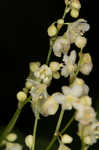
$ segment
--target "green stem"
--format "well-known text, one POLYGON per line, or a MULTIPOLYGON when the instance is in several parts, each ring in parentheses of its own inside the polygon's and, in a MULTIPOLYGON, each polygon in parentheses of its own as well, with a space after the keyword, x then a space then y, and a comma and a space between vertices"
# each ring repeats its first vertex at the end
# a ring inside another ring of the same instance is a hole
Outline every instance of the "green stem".
POLYGON ((60 133, 63 134, 68 128, 74 120, 75 116, 75 114, 74 114, 66 125, 62 130, 60 133))
POLYGON ((9 123, 2 134, 1 133, 0 140, 0 146, 3 140, 4 140, 8 133, 9 134, 10 133, 14 126, 23 108, 26 103, 30 101, 31 97, 30 95, 30 97, 26 99, 24 103, 21 105, 20 104, 20 108, 19 106, 11 119, 9 123))
POLYGON ((35 146, 36 134, 37 126, 39 118, 39 112, 35 118, 35 120, 33 132, 33 139, 32 150, 35 150, 35 146))
POLYGON ((53 49, 51 45, 50 46, 50 47, 46 61, 46 65, 48 65, 49 61, 51 56, 52 50, 53 49))
MULTIPOLYGON (((47 66, 50 60, 51 55, 53 48, 54 42, 56 41, 54 41, 52 45, 50 42, 50 47, 48 53, 48 55, 46 60, 46 64, 47 66)), ((67 12, 66 11, 66 7, 63 15, 62 18, 63 20, 66 16, 67 12)), ((55 39, 56 39, 58 34, 60 31, 60 30, 62 27, 59 29, 58 29, 55 39)), ((51 39, 50 38, 50 40, 51 40, 51 39)))
POLYGON ((55 133, 51 141, 46 149, 46 150, 50 150, 50 149, 54 143, 56 141, 57 137, 60 127, 63 117, 64 113, 64 110, 61 110, 59 118, 57 124, 56 128, 55 133))
POLYGON ((60 114, 57 124, 55 132, 56 136, 58 134, 60 127, 63 117, 64 113, 64 112, 63 108, 60 113, 60 114))
MULTIPOLYGON (((66 131, 73 121, 75 116, 75 113, 66 125, 62 130, 60 133, 62 134, 66 131)), ((46 149, 46 150, 50 150, 53 145, 57 139, 58 135, 54 136, 46 149)))
POLYGON ((82 136, 81 143, 81 150, 85 150, 86 146, 84 142, 83 138, 82 136))

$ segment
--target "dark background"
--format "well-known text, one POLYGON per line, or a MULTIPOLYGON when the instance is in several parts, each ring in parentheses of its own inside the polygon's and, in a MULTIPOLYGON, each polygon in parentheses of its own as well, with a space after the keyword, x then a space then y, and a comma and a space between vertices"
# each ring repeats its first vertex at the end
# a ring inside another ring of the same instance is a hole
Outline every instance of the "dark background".
MULTIPOLYGON (((24 82, 28 74, 28 66, 29 62, 34 61, 40 61, 45 62, 47 55, 49 46, 49 42, 47 34, 47 29, 50 24, 62 16, 65 5, 63 0, 47 0, 39 1, 41 0, 15 1, 10 1, 4 0, 1 2, 0 0, 0 125, 5 126, 14 113, 17 106, 16 93, 24 87, 24 82)), ((90 95, 93 99, 93 104, 94 108, 98 111, 99 107, 99 91, 99 77, 98 66, 99 66, 98 62, 99 58, 98 45, 98 16, 97 11, 98 13, 97 5, 95 1, 82 0, 82 8, 80 12, 80 17, 88 20, 88 22, 91 26, 91 28, 87 35, 88 39, 88 43, 86 48, 86 51, 90 52, 92 56, 93 60, 94 68, 89 77, 84 77, 86 82, 90 87, 90 95)), ((26 135, 32 132, 32 128, 34 117, 30 107, 27 105, 22 112, 20 116, 19 120, 16 124, 16 128, 17 128, 26 135)), ((44 138, 46 134, 50 138, 53 133, 55 126, 56 120, 57 122, 58 112, 55 117, 51 117, 45 118, 41 117, 40 126, 39 125, 38 135, 39 137, 42 133, 44 138)), ((55 92, 60 88, 60 84, 57 85, 57 81, 54 81, 52 88, 55 92)), ((66 113, 63 123, 64 124, 71 114, 66 113)), ((67 21, 72 21, 68 14, 67 21)), ((64 82, 62 79, 61 83, 64 84, 64 82)), ((73 22, 76 19, 72 19, 73 22)), ((52 58, 56 58, 53 55, 52 58)), ((95 147, 92 148, 95 149, 95 147)))

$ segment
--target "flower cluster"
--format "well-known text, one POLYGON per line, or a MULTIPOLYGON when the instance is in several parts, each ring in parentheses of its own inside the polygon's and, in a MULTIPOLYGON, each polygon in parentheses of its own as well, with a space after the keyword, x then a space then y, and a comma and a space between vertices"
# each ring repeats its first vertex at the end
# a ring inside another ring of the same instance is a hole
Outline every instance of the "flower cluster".
MULTIPOLYGON (((17 93, 18 105, 20 110, 26 102, 30 102, 35 117, 34 134, 32 135, 28 135, 25 139, 25 144, 30 150, 34 150, 35 144, 35 138, 37 123, 38 119, 40 119, 40 114, 46 117, 50 115, 54 115, 58 110, 60 104, 61 108, 62 113, 67 110, 75 109, 75 114, 74 118, 78 123, 78 135, 83 142, 85 146, 83 150, 87 150, 89 146, 95 143, 99 137, 99 123, 96 117, 96 113, 92 105, 92 99, 89 95, 89 88, 83 79, 79 78, 78 75, 79 72, 85 75, 89 75, 93 67, 92 59, 90 53, 84 53, 83 51, 87 43, 87 39, 84 35, 90 28, 90 27, 86 20, 81 18, 75 21, 66 23, 64 17, 65 19, 66 14, 70 12, 70 14, 73 18, 77 18, 79 15, 79 11, 81 7, 81 4, 79 0, 65 0, 66 7, 62 18, 57 20, 48 27, 48 34, 50 38, 50 47, 47 59, 46 64, 42 64, 39 62, 31 62, 29 65, 29 74, 26 80, 24 90, 17 93), (48 89, 50 86, 53 78, 56 79, 60 79, 60 77, 69 78, 69 85, 62 86, 61 91, 63 92, 57 92, 50 94, 48 93, 48 89), (56 57, 60 58, 60 62, 56 61, 48 62, 52 51, 56 57), (59 35, 60 30, 65 24, 67 27, 65 31, 62 35, 59 35), (71 46, 74 45, 76 50, 72 50, 71 46), (27 99, 29 95, 30 99, 27 99)), ((61 113, 60 114, 59 121, 56 127, 55 136, 58 136, 59 145, 58 150, 72 150, 66 145, 72 143, 73 139, 70 135, 66 134, 61 135, 61 132, 59 132, 60 125, 62 118, 61 113)), ((2 142, 6 145, 6 150, 22 150, 22 146, 14 142, 18 136, 12 133, 7 135, 6 139, 2 142)))

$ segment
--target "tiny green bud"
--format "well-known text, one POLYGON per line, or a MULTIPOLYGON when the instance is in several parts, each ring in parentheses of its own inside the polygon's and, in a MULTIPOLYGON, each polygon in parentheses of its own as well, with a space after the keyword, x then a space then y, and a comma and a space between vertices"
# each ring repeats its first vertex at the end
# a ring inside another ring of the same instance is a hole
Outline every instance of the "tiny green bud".
POLYGON ((17 93, 17 97, 18 101, 23 102, 24 102, 27 97, 26 93, 22 92, 24 91, 20 91, 17 93))

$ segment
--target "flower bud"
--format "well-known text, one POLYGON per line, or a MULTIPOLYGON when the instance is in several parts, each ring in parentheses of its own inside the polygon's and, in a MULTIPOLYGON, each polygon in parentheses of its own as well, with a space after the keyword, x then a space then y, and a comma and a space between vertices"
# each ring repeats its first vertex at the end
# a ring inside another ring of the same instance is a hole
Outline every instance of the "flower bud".
POLYGON ((22 92, 24 91, 20 91, 17 93, 17 97, 18 101, 23 102, 24 102, 27 97, 26 93, 22 92))
POLYGON ((62 65, 62 64, 57 63, 59 62, 51 62, 50 64, 50 68, 52 72, 55 72, 59 70, 62 65))
POLYGON ((78 0, 73 0, 71 4, 71 7, 76 9, 80 9, 81 7, 80 1, 78 0))
POLYGON ((57 31, 57 29, 53 23, 50 27, 49 25, 48 31, 48 35, 51 37, 56 35, 57 31))
POLYGON ((79 15, 79 10, 74 8, 73 8, 70 13, 70 14, 73 18, 77 18, 79 15))
POLYGON ((80 78, 77 77, 74 81, 70 86, 72 87, 76 85, 81 86, 81 88, 84 84, 84 81, 80 78))
POLYGON ((27 81, 26 80, 25 86, 27 89, 31 89, 33 85, 31 82, 27 81))
POLYGON ((84 96, 80 98, 81 105, 82 104, 86 106, 91 106, 92 102, 92 99, 88 96, 84 96))
POLYGON ((58 19, 57 23, 63 25, 64 23, 64 19, 58 19))
POLYGON ((77 38, 75 40, 75 44, 77 47, 82 49, 83 48, 84 48, 87 42, 87 39, 86 38, 81 36, 77 36, 77 38))
POLYGON ((54 80, 55 79, 59 79, 60 77, 60 73, 58 72, 54 72, 53 75, 54 80))
POLYGON ((59 104, 54 101, 53 96, 49 96, 48 98, 42 106, 41 109, 41 114, 45 116, 52 115, 53 115, 57 112, 59 105, 59 104))
POLYGON ((32 135, 28 135, 25 139, 25 143, 28 148, 29 146, 29 149, 31 149, 33 142, 33 136, 32 135))
POLYGON ((67 134, 64 134, 62 137, 62 143, 68 144, 72 142, 73 140, 73 138, 67 134))
POLYGON ((40 62, 31 62, 29 65, 30 71, 33 72, 37 69, 38 69, 39 65, 40 67, 40 62))
POLYGON ((6 139, 11 142, 13 142, 17 139, 17 135, 15 133, 11 133, 7 135, 6 139))
POLYGON ((84 54, 83 53, 82 60, 80 66, 80 72, 86 75, 88 75, 91 71, 93 67, 93 66, 90 54, 88 53, 84 54))

